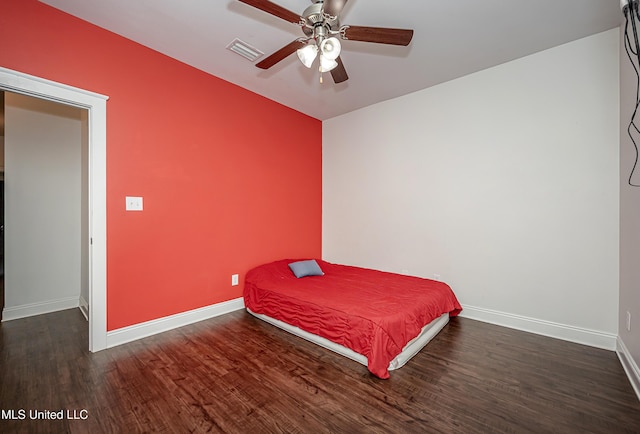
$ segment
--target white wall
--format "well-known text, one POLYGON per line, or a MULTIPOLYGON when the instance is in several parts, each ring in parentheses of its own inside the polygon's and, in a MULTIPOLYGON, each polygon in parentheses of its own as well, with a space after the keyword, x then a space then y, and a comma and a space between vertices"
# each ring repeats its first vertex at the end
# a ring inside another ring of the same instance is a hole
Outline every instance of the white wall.
MULTIPOLYGON (((620 46, 620 108, 621 115, 620 124, 620 163, 621 167, 620 182, 620 280, 619 332, 620 338, 629 352, 629 356, 634 360, 637 379, 637 392, 640 397, 640 334, 640 187, 631 187, 628 182, 636 156, 633 143, 626 132, 634 109, 636 90, 636 77, 632 65, 627 56, 621 39, 620 46), (627 331, 627 312, 631 313, 632 319, 631 330, 627 331)), ((640 166, 635 170, 632 180, 633 184, 640 185, 640 166)), ((636 143, 640 146, 640 134, 635 134, 636 143)), ((640 118, 636 118, 636 124, 640 124, 640 118)))
POLYGON ((38 313, 71 304, 77 306, 80 294, 81 258, 81 115, 80 109, 7 92, 5 102, 5 244, 5 320, 33 312, 38 313))
POLYGON ((613 349, 618 326, 619 110, 618 30, 615 29, 323 122, 323 255, 325 260, 429 277, 438 274, 452 286, 469 316, 613 349))

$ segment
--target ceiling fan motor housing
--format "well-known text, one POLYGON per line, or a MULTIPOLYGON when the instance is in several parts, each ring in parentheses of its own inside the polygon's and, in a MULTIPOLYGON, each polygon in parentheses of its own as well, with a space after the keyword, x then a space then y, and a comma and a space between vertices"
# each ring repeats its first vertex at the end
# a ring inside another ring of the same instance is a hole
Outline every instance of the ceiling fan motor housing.
POLYGON ((304 24, 302 27, 304 34, 308 37, 315 38, 319 36, 324 37, 331 31, 337 31, 339 28, 339 21, 338 17, 332 17, 323 13, 323 1, 320 0, 307 8, 303 13, 302 17, 304 20, 304 24))

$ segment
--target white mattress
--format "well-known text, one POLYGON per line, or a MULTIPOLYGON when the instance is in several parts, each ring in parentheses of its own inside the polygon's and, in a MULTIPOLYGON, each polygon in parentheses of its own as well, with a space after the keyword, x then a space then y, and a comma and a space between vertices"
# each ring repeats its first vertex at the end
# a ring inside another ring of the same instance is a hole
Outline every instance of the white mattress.
MULTIPOLYGON (((265 315, 255 313, 247 308, 247 311, 254 316, 277 327, 351 359, 366 366, 368 365, 367 357, 341 345, 281 321, 265 315)), ((449 321, 449 313, 445 313, 423 327, 419 335, 407 343, 400 354, 393 359, 390 363, 388 369, 393 370, 400 368, 405 364, 439 333, 449 321)))

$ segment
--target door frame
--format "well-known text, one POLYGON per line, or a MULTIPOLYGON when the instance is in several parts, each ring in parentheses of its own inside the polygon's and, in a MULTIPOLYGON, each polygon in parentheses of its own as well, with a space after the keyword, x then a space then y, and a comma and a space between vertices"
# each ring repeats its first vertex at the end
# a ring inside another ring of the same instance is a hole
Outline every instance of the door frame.
POLYGON ((0 90, 17 93, 68 105, 88 110, 88 196, 89 259, 89 351, 94 352, 107 348, 106 295, 106 103, 108 96, 99 94, 23 73, 0 67, 0 90))

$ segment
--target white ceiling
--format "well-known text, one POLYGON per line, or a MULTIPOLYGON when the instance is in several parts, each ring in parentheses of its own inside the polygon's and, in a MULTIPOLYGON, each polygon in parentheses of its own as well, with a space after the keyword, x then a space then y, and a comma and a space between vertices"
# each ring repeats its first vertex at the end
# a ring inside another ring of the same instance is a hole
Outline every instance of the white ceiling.
MULTIPOLYGON (((269 55, 303 34, 299 27, 235 0, 40 0, 45 3, 130 39, 209 73, 321 120, 425 88, 561 44, 617 27, 623 19, 617 0, 349 0, 341 15, 341 24, 415 29, 414 37, 408 48, 344 40, 341 56, 350 79, 336 86, 328 73, 324 75, 324 83, 320 84, 318 70, 305 68, 294 54, 265 72, 225 47, 235 38, 239 38, 269 55)), ((299 14, 312 3, 307 0, 272 0, 277 4, 299 14)))

